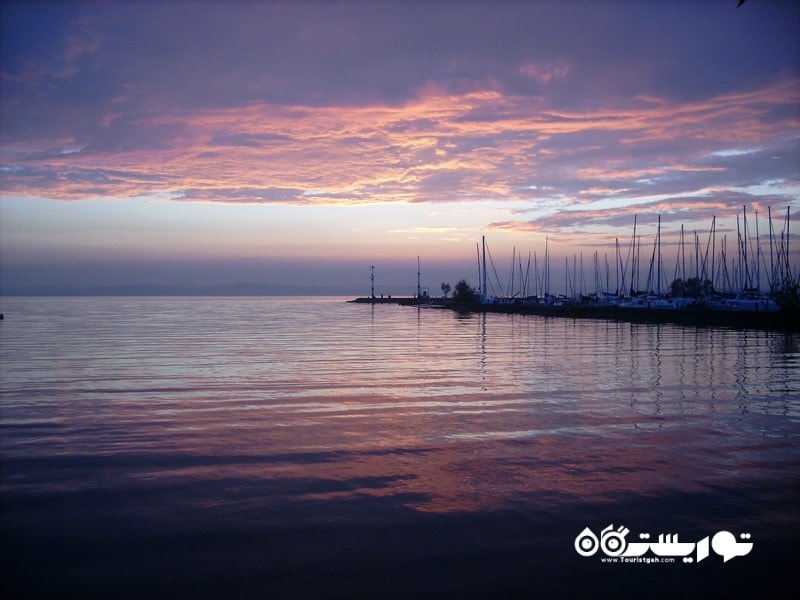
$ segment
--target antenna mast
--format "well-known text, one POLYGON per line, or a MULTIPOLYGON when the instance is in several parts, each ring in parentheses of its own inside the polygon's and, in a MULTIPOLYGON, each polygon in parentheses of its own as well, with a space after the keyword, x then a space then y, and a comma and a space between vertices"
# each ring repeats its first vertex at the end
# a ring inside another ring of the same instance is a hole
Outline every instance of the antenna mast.
POLYGON ((371 283, 371 297, 374 301, 375 297, 374 284, 374 265, 373 265, 369 268, 371 268, 371 273, 370 277, 371 283))

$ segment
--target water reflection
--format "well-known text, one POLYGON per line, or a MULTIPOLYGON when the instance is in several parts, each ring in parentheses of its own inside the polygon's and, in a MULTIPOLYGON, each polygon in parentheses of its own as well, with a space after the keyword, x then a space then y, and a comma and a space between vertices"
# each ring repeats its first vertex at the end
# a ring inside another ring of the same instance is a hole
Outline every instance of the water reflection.
MULTIPOLYGON (((15 305, 9 299, 3 339, 3 493, 12 497, 104 491, 115 496, 117 515, 178 504, 196 517, 213 510, 270 520, 286 502, 317 503, 381 499, 420 513, 462 513, 504 509, 555 510, 564 503, 615 503, 621 498, 710 493, 720 489, 739 490, 754 522, 776 518, 766 508, 787 501, 774 482, 799 479, 800 383, 797 335, 506 315, 466 315, 385 305, 352 306, 338 300, 216 299, 213 312, 205 299, 65 300, 15 305)), ((31 513, 19 502, 9 518, 23 520, 31 513)), ((784 511, 783 519, 797 523, 796 511, 784 511)))

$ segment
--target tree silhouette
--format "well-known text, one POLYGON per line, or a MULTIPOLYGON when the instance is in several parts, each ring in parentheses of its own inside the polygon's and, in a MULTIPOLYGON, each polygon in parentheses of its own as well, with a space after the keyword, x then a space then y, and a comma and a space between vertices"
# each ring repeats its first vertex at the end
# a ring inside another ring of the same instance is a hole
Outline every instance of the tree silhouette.
POLYGON ((466 280, 462 279, 456 284, 453 296, 453 303, 459 305, 468 305, 475 304, 479 301, 479 297, 475 289, 470 286, 466 280))
POLYGON ((708 295, 714 292, 711 280, 705 279, 701 281, 699 278, 690 278, 685 281, 679 278, 672 282, 671 287, 671 292, 673 296, 688 297, 698 297, 702 295, 708 295))

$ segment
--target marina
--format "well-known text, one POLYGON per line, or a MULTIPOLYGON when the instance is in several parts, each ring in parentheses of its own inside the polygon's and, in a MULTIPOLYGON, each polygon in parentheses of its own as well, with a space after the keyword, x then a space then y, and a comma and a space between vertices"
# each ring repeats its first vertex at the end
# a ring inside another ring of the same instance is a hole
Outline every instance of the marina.
POLYGON ((687 243, 683 225, 680 231, 673 265, 668 265, 660 215, 645 277, 642 262, 642 242, 635 217, 632 237, 625 250, 616 239, 612 268, 606 255, 594 252, 592 272, 586 277, 583 257, 573 256, 571 268, 568 258, 564 258, 563 293, 556 293, 551 271, 552 256, 546 239, 544 257, 540 268, 538 257, 529 253, 525 269, 515 247, 507 284, 503 285, 484 236, 478 249, 478 286, 475 290, 463 279, 452 296, 435 298, 420 294, 418 266, 418 294, 411 297, 376 297, 374 291, 374 267, 371 275, 373 295, 352 300, 357 303, 391 303, 408 306, 440 306, 467 312, 515 313, 553 317, 608 319, 633 322, 674 323, 701 326, 720 326, 792 331, 800 331, 800 276, 790 260, 789 208, 779 231, 774 225, 771 210, 768 219, 768 249, 763 249, 756 212, 754 227, 748 224, 747 209, 743 206, 741 222, 737 216, 736 253, 728 253, 727 235, 718 243, 715 217, 704 241, 695 233, 693 246, 687 243), (593 289, 586 282, 592 279, 593 289))
POLYGON ((490 2, 247 1, 45 2, 16 0, 0 3, 0 132, 0 599, 395 600, 781 598, 797 585, 800 523, 800 1, 722 0, 691 2, 558 1, 490 2))

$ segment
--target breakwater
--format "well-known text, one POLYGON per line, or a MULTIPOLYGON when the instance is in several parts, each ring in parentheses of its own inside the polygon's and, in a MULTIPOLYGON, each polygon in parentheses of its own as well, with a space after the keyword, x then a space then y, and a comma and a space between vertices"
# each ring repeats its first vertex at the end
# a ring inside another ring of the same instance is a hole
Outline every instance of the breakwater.
POLYGON ((756 329, 793 332, 800 332, 800 314, 794 311, 753 312, 737 311, 727 311, 699 308, 676 309, 642 308, 635 308, 616 305, 582 305, 576 304, 560 305, 532 304, 481 304, 463 305, 450 303, 449 308, 464 312, 481 312, 534 315, 548 317, 602 319, 642 323, 672 323, 704 327, 722 327, 756 329))
POLYGON ((419 305, 425 303, 430 303, 429 299, 413 297, 395 297, 390 296, 386 297, 361 297, 348 301, 349 303, 370 304, 396 304, 409 306, 410 305, 419 305))
POLYGON ((395 304, 403 306, 432 307, 448 308, 463 313, 487 313, 516 314, 557 318, 586 319, 601 319, 639 323, 672 323, 700 327, 720 327, 792 332, 800 332, 800 314, 797 310, 763 311, 723 310, 700 307, 692 307, 676 309, 626 306, 617 304, 577 304, 573 303, 555 304, 517 302, 501 303, 460 303, 451 299, 403 297, 371 298, 361 297, 347 302, 363 304, 395 304))

